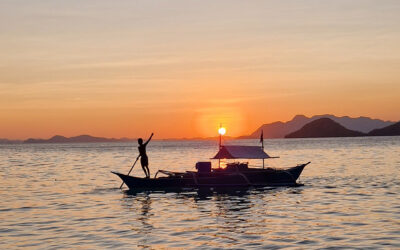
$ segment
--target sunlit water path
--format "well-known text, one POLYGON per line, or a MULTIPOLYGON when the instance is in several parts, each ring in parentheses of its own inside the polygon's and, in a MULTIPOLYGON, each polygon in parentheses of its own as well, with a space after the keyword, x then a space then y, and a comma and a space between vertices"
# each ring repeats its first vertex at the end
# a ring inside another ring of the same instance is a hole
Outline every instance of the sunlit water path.
MULTIPOLYGON (((0 145, 0 249, 18 248, 23 247, 47 249, 70 248, 117 248, 121 249, 146 248, 275 248, 290 247, 303 249, 327 247, 369 248, 400 248, 400 137, 379 137, 373 138, 350 138, 265 140, 265 151, 281 158, 266 161, 272 167, 287 167, 310 161, 300 179, 304 186, 295 188, 270 188, 243 190, 235 192, 211 193, 192 191, 177 193, 128 193, 119 190, 120 180, 109 172, 114 170, 126 173, 137 155, 137 145, 133 143, 85 144, 44 144, 0 145)), ((207 160, 215 154, 218 145, 212 141, 152 141, 148 149, 152 176, 157 169, 178 170, 193 170, 196 161, 207 160)), ((258 140, 241 140, 227 143, 247 145, 258 145, 258 140)), ((132 173, 142 177, 143 173, 138 164, 132 173)), ((252 166, 261 162, 251 161, 252 166)))

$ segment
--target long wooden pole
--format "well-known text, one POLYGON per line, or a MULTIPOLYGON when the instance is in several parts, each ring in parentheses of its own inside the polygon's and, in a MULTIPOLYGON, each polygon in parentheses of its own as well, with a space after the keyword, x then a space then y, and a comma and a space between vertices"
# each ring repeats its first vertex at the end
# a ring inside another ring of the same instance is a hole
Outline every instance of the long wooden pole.
MULTIPOLYGON (((134 167, 136 163, 140 157, 140 154, 136 159, 131 168, 127 175, 129 176, 129 175, 134 167)), ((120 190, 123 186, 124 182, 123 181, 120 187, 120 190)))

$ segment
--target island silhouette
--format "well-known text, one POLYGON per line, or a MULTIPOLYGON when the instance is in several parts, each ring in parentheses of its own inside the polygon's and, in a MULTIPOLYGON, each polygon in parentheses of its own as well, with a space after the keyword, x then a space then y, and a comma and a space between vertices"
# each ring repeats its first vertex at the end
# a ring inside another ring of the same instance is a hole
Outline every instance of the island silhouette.
MULTIPOLYGON (((263 138, 305 138, 328 137, 371 136, 396 136, 400 135, 400 122, 386 121, 364 117, 352 118, 347 116, 339 117, 327 114, 328 115, 316 115, 311 117, 307 117, 303 115, 297 115, 291 120, 287 122, 280 122, 280 121, 262 125, 252 133, 250 135, 235 137, 223 136, 227 139, 259 139, 262 130, 263 132, 263 138)), ((118 142, 131 142, 137 140, 130 138, 111 138, 99 137, 88 135, 82 135, 70 137, 56 135, 48 139, 30 138, 26 140, 12 140, 0 138, 0 144, 31 143, 73 143, 118 142)), ((213 140, 219 138, 217 136, 213 137, 176 138, 164 139, 167 140, 213 140)))
POLYGON ((22 142, 27 143, 82 143, 103 142, 125 142, 132 141, 135 139, 123 138, 118 139, 114 138, 110 138, 96 137, 88 135, 82 135, 71 137, 66 137, 59 135, 55 135, 57 136, 54 136, 49 139, 36 139, 30 138, 22 142))
POLYGON ((369 136, 396 136, 400 135, 400 122, 390 125, 380 129, 374 129, 368 133, 364 133, 359 131, 350 130, 329 118, 320 118, 309 123, 305 125, 300 129, 285 136, 285 138, 307 138, 330 137, 346 137, 369 136))
POLYGON ((369 132, 368 135, 371 136, 391 136, 400 135, 400 122, 398 122, 396 123, 380 129, 375 129, 369 132))
POLYGON ((306 138, 327 137, 350 137, 365 136, 366 134, 358 131, 350 130, 329 118, 321 118, 310 122, 305 125, 300 129, 285 136, 285 138, 306 138))
POLYGON ((264 124, 257 129, 249 135, 243 136, 238 137, 244 139, 255 139, 259 138, 262 130, 264 138, 283 138, 287 135, 300 129, 305 125, 315 120, 322 118, 328 118, 338 123, 347 129, 357 131, 364 133, 368 133, 374 129, 379 129, 396 123, 392 121, 384 121, 379 119, 375 119, 367 117, 362 117, 354 118, 347 116, 339 117, 334 115, 329 114, 317 115, 309 117, 302 115, 296 115, 291 121, 283 122, 279 121, 267 124, 264 124))

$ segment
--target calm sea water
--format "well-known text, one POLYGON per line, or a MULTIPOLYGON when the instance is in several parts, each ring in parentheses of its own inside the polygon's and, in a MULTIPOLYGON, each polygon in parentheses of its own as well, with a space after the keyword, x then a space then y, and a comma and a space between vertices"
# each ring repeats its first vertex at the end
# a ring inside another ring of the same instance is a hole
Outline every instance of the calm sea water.
MULTIPOLYGON (((299 163, 312 162, 304 171, 300 179, 304 186, 295 188, 288 187, 255 189, 221 193, 200 193, 195 191, 176 193, 148 192, 133 194, 117 189, 121 183, 118 177, 110 173, 111 170, 127 173, 137 153, 137 145, 133 143, 83 144, 44 144, 0 145, 0 250, 25 247, 33 249, 54 249, 63 248, 84 249, 185 248, 297 248, 301 249, 318 248, 400 248, 400 137, 378 137, 374 138, 348 138, 265 140, 265 151, 281 158, 266 161, 272 167, 290 167, 299 163)), ((215 154, 218 145, 212 141, 152 141, 148 147, 152 176, 157 169, 178 170, 193 170, 196 161, 207 160, 215 154)), ((226 143, 244 145, 258 145, 258 140, 239 140, 226 143)), ((136 166, 133 175, 144 176, 140 166, 136 166)), ((253 166, 261 163, 256 161, 250 161, 253 166)))

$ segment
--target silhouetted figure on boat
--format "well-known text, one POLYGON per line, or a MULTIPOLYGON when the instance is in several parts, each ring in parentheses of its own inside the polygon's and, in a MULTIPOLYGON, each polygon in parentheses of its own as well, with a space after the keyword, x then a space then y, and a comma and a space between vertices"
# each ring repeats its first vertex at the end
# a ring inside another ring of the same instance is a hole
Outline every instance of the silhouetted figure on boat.
POLYGON ((150 178, 150 172, 148 166, 148 157, 146 153, 146 147, 152 138, 154 134, 152 133, 148 140, 144 143, 142 138, 139 138, 138 140, 139 148, 138 146, 139 153, 139 157, 141 157, 141 163, 143 171, 145 172, 146 178, 150 178))

